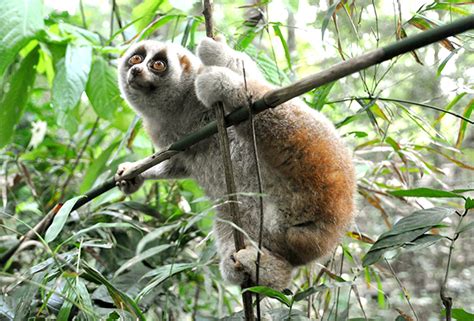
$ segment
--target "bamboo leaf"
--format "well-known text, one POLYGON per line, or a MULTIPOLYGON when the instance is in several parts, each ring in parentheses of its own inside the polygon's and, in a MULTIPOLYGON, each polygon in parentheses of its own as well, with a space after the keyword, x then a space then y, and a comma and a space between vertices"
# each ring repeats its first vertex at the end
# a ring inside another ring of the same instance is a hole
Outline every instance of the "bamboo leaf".
POLYGON ((324 35, 328 25, 331 18, 332 17, 341 1, 342 0, 337 0, 329 7, 323 19, 322 25, 321 28, 322 40, 324 39, 324 35))
POLYGON ((275 33, 280 40, 281 43, 284 49, 285 56, 289 70, 292 70, 292 66, 290 54, 288 46, 286 41, 285 38, 282 33, 279 25, 278 24, 274 24, 273 27, 275 33))
POLYGON ((127 269, 140 262, 158 254, 168 249, 174 245, 170 244, 164 244, 146 250, 133 257, 129 260, 122 264, 119 269, 115 272, 114 277, 116 277, 121 273, 127 269))
MULTIPOLYGON (((468 123, 466 121, 462 120, 461 121, 460 128, 458 134, 456 144, 456 148, 461 148, 462 142, 463 142, 467 127, 468 123)), ((474 99, 472 99, 465 108, 463 115, 464 117, 469 119, 474 109, 474 99)))
POLYGON ((157 286, 172 276, 197 266, 197 264, 193 263, 177 263, 175 264, 171 264, 160 267, 149 272, 145 274, 142 278, 153 277, 153 278, 141 292, 137 296, 139 299, 151 291, 157 286))
POLYGON ((45 234, 45 240, 48 244, 55 239, 59 234, 62 230, 73 207, 80 198, 82 198, 82 195, 68 200, 62 206, 58 212, 54 217, 53 221, 47 230, 45 234))
POLYGON ((253 286, 255 287, 250 287, 243 290, 245 291, 249 291, 254 293, 258 293, 277 300, 282 303, 289 307, 291 306, 291 300, 288 296, 281 292, 265 286, 253 286))
POLYGON ((388 191, 388 193, 394 196, 399 197, 417 197, 440 198, 465 198, 464 196, 453 192, 434 189, 428 188, 417 188, 413 189, 403 190, 388 191))
MULTIPOLYGON (((33 86, 36 74, 35 71, 35 67, 39 59, 38 48, 35 48, 23 59, 18 70, 14 72, 9 80, 10 84, 8 91, 1 94, 0 105, 0 119, 2 124, 0 127, 0 148, 6 145, 11 139, 16 125, 20 119, 29 98, 29 95, 33 86)), ((3 61, 3 56, 0 60, 0 62, 3 61)))
POLYGON ((145 0, 138 5, 133 8, 132 13, 132 20, 136 20, 135 25, 138 32, 141 32, 144 28, 148 26, 150 22, 154 19, 157 14, 160 8, 164 13, 172 8, 168 1, 164 0, 145 0))
POLYGON ((91 267, 83 261, 82 263, 85 275, 94 281, 99 284, 103 284, 107 289, 115 304, 117 308, 123 309, 131 313, 136 319, 141 321, 145 321, 146 319, 135 301, 129 297, 126 293, 120 291, 113 285, 98 271, 91 267))

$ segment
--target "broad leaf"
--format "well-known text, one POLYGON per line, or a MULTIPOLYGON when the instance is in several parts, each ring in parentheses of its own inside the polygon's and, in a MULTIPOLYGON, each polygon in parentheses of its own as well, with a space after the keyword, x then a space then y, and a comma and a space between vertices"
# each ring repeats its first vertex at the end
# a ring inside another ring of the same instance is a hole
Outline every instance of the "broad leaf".
POLYGON ((43 9, 42 0, 5 0, 1 2, 2 6, 0 13, 0 77, 3 75, 6 69, 14 60, 21 48, 25 46, 35 35, 38 31, 44 28, 44 22, 41 14, 43 9))
POLYGON ((451 209, 434 207, 433 208, 417 211, 397 222, 390 231, 383 233, 370 249, 363 259, 363 266, 367 266, 375 263, 382 258, 383 254, 388 251, 397 249, 403 246, 416 246, 423 247, 428 246, 441 239, 441 237, 424 235, 424 233, 439 225, 443 219, 455 211, 451 209))
POLYGON ((58 112, 58 122, 61 126, 65 126, 68 120, 71 115, 71 111, 76 107, 80 100, 81 96, 84 91, 90 70, 92 57, 92 48, 89 46, 77 46, 70 43, 67 48, 65 58, 60 60, 57 65, 57 72, 53 82, 52 95, 52 105, 58 112))
POLYGON ((396 223, 391 230, 381 235, 380 239, 382 238, 407 232, 417 229, 424 228, 432 228, 436 226, 446 217, 454 213, 453 209, 437 207, 432 207, 434 208, 425 209, 417 211, 408 216, 403 218, 396 223))
POLYGON ((94 109, 99 116, 105 119, 112 119, 114 112, 121 103, 120 92, 117 85, 117 78, 116 69, 109 65, 107 61, 100 57, 93 62, 91 69, 89 79, 86 86, 86 93, 94 109))
MULTIPOLYGON (((14 73, 9 81, 9 90, 5 93, 1 94, 2 98, 0 101, 0 118, 1 122, 0 131, 0 148, 6 145, 10 140, 13 134, 15 125, 18 123, 22 114, 27 101, 36 76, 35 67, 39 58, 38 49, 34 48, 23 60, 18 70, 14 73)), ((1 55, 0 62, 4 60, 1 55)))

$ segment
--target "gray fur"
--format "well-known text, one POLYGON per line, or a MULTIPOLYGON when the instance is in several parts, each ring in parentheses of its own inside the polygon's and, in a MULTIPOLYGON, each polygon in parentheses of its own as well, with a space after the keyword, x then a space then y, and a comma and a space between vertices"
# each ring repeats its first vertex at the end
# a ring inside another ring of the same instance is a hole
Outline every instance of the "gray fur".
MULTIPOLYGON (((133 108, 142 116, 147 132, 156 146, 162 149, 190 132, 202 127, 214 118, 211 106, 218 101, 223 101, 227 112, 247 104, 249 94, 257 98, 263 94, 260 84, 269 89, 255 63, 247 56, 211 39, 204 39, 198 49, 198 58, 182 47, 151 41, 140 42, 129 49, 119 65, 119 82, 122 93, 133 108), (166 75, 158 77, 145 69, 143 77, 153 85, 153 90, 134 87, 127 60, 141 46, 146 52, 145 67, 150 58, 165 47, 169 63, 166 75), (192 67, 186 72, 178 60, 184 55, 189 58, 192 67), (241 67, 245 67, 250 93, 245 92, 241 67)), ((331 218, 324 223, 325 217, 318 224, 313 209, 319 205, 313 203, 319 192, 312 191, 289 180, 269 161, 265 138, 258 138, 265 195, 264 199, 265 221, 260 283, 280 290, 289 284, 294 266, 305 263, 326 253, 326 248, 318 244, 313 244, 314 250, 309 249, 309 259, 296 259, 287 240, 288 232, 307 233, 311 236, 325 238, 326 231, 335 224, 331 218)), ((134 180, 120 182, 120 176, 131 164, 127 163, 120 165, 116 178, 121 189, 127 193, 135 192, 146 179, 163 179, 189 177, 195 179, 204 189, 211 199, 221 199, 225 187, 222 161, 216 137, 212 137, 195 145, 188 150, 149 170, 134 180)), ((215 230, 221 262, 221 272, 226 279, 238 285, 243 279, 246 272, 255 277, 255 259, 258 251, 248 241, 246 249, 235 253, 230 217, 225 205, 219 209, 215 230)), ((248 124, 244 123, 228 130, 236 182, 238 192, 256 193, 258 189, 248 124)), ((325 117, 296 100, 287 108, 303 115, 303 119, 308 119, 308 125, 319 135, 334 138, 335 154, 344 163, 347 158, 347 153, 332 125, 325 117)), ((271 141, 278 141, 287 128, 298 127, 299 120, 288 117, 283 109, 279 108, 256 116, 257 134, 274 135, 271 141)), ((259 222, 258 197, 239 196, 242 227, 253 240, 257 240, 259 222)), ((278 155, 288 152, 291 157, 298 155, 298 150, 292 151, 291 146, 282 151, 270 151, 270 157, 273 152, 278 155)), ((330 247, 334 247, 342 230, 337 233, 330 247)), ((353 168, 349 159, 348 169, 353 168)), ((347 221, 341 222, 341 226, 347 225, 347 221)), ((346 201, 352 204, 352 198, 346 201)))

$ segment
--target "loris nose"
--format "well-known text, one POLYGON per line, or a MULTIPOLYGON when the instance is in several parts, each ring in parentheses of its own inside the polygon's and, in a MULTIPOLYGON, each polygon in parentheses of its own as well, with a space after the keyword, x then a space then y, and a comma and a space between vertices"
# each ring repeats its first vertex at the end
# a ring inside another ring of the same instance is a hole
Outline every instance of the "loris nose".
POLYGON ((130 71, 133 76, 135 76, 141 73, 142 72, 142 68, 138 66, 133 66, 130 71))

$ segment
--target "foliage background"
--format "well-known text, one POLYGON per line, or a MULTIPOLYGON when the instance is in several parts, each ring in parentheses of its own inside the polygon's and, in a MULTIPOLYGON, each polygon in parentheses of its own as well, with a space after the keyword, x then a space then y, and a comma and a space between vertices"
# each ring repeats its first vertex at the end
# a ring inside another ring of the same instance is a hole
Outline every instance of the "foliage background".
MULTIPOLYGON (((468 214, 461 220, 453 211, 470 214, 462 209, 472 207, 474 140, 472 126, 458 117, 434 110, 438 108, 469 118, 474 108, 474 77, 473 33, 471 32, 400 57, 304 95, 306 103, 330 116, 353 151, 359 180, 358 214, 351 232, 331 257, 300 270, 291 289, 297 296, 274 293, 280 300, 266 299, 265 306, 277 321, 289 315, 286 305, 292 305, 293 318, 335 320, 366 318, 381 320, 410 317, 412 305, 420 321, 441 319, 443 307, 439 294, 446 271, 452 237, 458 233, 446 287, 454 302, 456 320, 474 320, 474 296, 472 240, 474 223, 468 214), (391 243, 385 260, 363 266, 363 257, 380 234, 391 229, 394 223, 416 211, 437 206, 453 210, 434 210, 440 220, 424 224, 424 231, 399 243, 391 243), (412 190, 426 186, 432 190, 412 190)), ((78 196, 110 177, 121 162, 140 159, 154 151, 134 114, 120 96, 116 81, 116 59, 131 43, 149 37, 183 44, 192 50, 205 35, 200 2, 170 0, 112 1, 1 0, 0 27, 0 149, 2 207, 0 211, 0 252, 9 249, 57 203, 78 196)), ((145 318, 149 320, 217 320, 240 310, 240 288, 223 283, 219 274, 211 230, 214 211, 220 200, 208 200, 193 180, 149 182, 137 193, 127 198, 115 189, 69 215, 65 209, 40 241, 28 241, 1 269, 0 319, 24 321, 27 317, 87 320, 145 318)), ((254 57, 269 81, 280 86, 377 47, 473 13, 473 5, 462 1, 340 1, 296 0, 254 1, 216 1, 214 17, 218 34, 224 35, 230 45, 254 57)))

